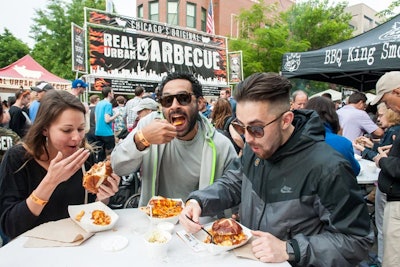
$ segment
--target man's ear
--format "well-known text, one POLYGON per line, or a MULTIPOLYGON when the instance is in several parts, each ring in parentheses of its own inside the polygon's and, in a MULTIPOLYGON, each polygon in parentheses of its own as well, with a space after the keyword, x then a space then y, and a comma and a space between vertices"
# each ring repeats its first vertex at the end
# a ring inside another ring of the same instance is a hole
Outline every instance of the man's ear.
POLYGON ((400 96, 400 88, 397 88, 393 90, 392 93, 396 95, 396 96, 400 96))

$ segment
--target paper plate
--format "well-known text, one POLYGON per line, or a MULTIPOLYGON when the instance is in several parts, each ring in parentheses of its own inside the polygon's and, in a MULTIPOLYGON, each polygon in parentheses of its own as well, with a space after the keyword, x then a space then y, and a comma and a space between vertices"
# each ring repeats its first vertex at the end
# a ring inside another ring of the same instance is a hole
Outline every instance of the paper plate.
POLYGON ((119 251, 123 249, 127 246, 129 242, 127 238, 123 236, 119 235, 115 235, 117 236, 111 236, 107 237, 101 242, 101 246, 103 250, 113 252, 119 251))
MULTIPOLYGON (((251 230, 239 223, 237 223, 241 226, 244 233, 247 237, 247 239, 242 241, 240 244, 238 244, 230 246, 225 246, 206 243, 204 242, 208 236, 205 232, 201 230, 193 235, 209 252, 215 255, 215 254, 219 254, 223 252, 231 250, 238 247, 242 246, 248 242, 251 237, 252 237, 251 230)), ((213 222, 205 225, 204 226, 205 229, 208 230, 212 228, 213 222)))
MULTIPOLYGON (((145 213, 152 223, 153 223, 157 224, 163 222, 169 222, 175 224, 179 221, 179 215, 181 214, 178 214, 174 216, 162 218, 156 217, 152 217, 150 214, 150 212, 149 203, 146 207, 139 207, 139 210, 145 213)), ((171 199, 175 201, 180 201, 182 204, 182 208, 184 208, 184 204, 182 199, 174 198, 171 199)), ((161 198, 158 196, 154 197, 148 202, 151 203, 149 202, 153 199, 161 198)))
POLYGON ((113 228, 119 217, 115 212, 106 205, 100 201, 99 201, 88 204, 78 205, 72 205, 68 206, 68 211, 71 219, 75 222, 87 232, 96 232, 108 230, 113 228), (100 225, 94 224, 94 221, 91 219, 93 210, 100 210, 105 212, 105 214, 110 216, 111 220, 110 224, 100 225), (77 215, 81 213, 83 210, 84 214, 80 220, 77 219, 77 215))

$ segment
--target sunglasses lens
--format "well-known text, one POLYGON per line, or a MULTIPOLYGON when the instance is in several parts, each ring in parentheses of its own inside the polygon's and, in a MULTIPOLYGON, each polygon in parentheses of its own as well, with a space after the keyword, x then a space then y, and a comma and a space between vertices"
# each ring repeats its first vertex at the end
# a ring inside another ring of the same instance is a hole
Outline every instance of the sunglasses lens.
POLYGON ((235 122, 232 122, 231 124, 236 131, 237 132, 241 135, 243 135, 245 132, 245 128, 241 125, 235 122))
POLYGON ((173 102, 173 100, 175 96, 173 95, 169 96, 165 96, 160 99, 160 102, 163 107, 167 107, 167 108, 171 106, 173 102))
POLYGON ((255 136, 253 137, 259 138, 263 137, 264 133, 264 131, 263 127, 257 126, 248 126, 247 129, 250 135, 255 136))
POLYGON ((181 105, 186 105, 190 104, 191 100, 191 94, 179 94, 177 95, 176 96, 176 97, 178 101, 181 105))
POLYGON ((172 106, 174 99, 175 98, 176 98, 179 104, 184 106, 190 104, 191 102, 191 98, 192 94, 188 93, 189 94, 181 94, 165 96, 161 98, 160 102, 162 106, 168 108, 172 106))

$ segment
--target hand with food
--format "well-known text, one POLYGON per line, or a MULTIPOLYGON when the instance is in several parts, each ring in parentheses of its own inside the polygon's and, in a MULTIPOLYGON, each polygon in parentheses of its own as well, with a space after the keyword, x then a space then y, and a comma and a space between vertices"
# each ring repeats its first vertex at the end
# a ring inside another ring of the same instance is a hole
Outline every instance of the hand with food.
POLYGON ((165 119, 155 119, 149 124, 137 131, 134 137, 135 144, 143 144, 146 146, 153 144, 164 144, 169 142, 176 137, 177 133, 176 128, 172 125, 165 119))
POLYGON ((89 192, 97 195, 97 199, 101 201, 107 199, 115 194, 118 190, 119 185, 120 181, 120 177, 113 173, 112 174, 112 169, 110 161, 106 160, 107 161, 97 163, 93 165, 89 171, 84 174, 83 179, 83 187, 89 192))
POLYGON ((276 263, 283 262, 289 259, 289 255, 286 251, 286 241, 282 241, 271 234, 266 232, 258 231, 251 231, 252 235, 257 238, 252 242, 252 250, 254 255, 262 262, 276 263))
POLYGON ((186 231, 190 233, 195 233, 201 230, 202 225, 199 224, 199 218, 201 214, 201 208, 199 204, 196 200, 192 199, 186 202, 185 208, 182 211, 179 217, 179 221, 186 231))

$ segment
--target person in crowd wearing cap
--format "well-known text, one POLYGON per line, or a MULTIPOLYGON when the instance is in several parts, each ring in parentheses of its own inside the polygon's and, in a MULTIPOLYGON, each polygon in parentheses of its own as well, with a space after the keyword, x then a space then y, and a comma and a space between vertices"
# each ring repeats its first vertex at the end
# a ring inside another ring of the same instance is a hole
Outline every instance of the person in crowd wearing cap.
POLYGON ((34 91, 36 92, 36 99, 33 101, 32 102, 29 107, 29 117, 32 123, 33 123, 36 117, 40 104, 40 102, 42 98, 48 90, 54 89, 52 85, 51 84, 44 81, 39 81, 36 86, 30 88, 34 91))
POLYGON ((74 95, 78 97, 83 94, 88 86, 84 81, 80 79, 77 79, 72 82, 71 93, 74 95))
MULTIPOLYGON (((141 119, 152 112, 153 111, 157 111, 158 109, 158 103, 154 100, 151 98, 150 98, 146 97, 148 98, 144 98, 137 104, 139 105, 135 106, 132 110, 136 115, 137 116, 136 123, 141 119)), ((134 127, 136 126, 135 124, 134 127)))
POLYGON ((133 127, 134 124, 135 126, 136 118, 137 114, 132 111, 133 107, 135 107, 142 99, 145 93, 145 91, 143 87, 141 86, 137 86, 135 89, 135 96, 126 103, 126 107, 127 117, 126 121, 127 125, 127 128, 129 132, 132 131, 133 127))
POLYGON ((103 100, 99 101, 95 108, 95 119, 96 121, 95 134, 98 146, 102 149, 99 154, 98 160, 101 161, 105 160, 111 153, 115 145, 115 141, 114 134, 112 127, 112 123, 120 114, 117 112, 113 114, 112 106, 111 102, 114 98, 114 93, 112 87, 104 87, 102 90, 103 100))
MULTIPOLYGON (((339 118, 340 125, 342 129, 342 135, 348 139, 352 142, 358 138, 366 133, 371 134, 377 138, 383 136, 384 132, 378 125, 373 122, 371 118, 365 110, 367 105, 366 104, 367 98, 364 93, 360 92, 355 92, 349 96, 347 105, 346 105, 338 110, 337 111, 339 118)), ((355 148, 353 148, 354 153, 360 155, 360 151, 355 148)))
POLYGON ((145 206, 151 197, 158 195, 166 197, 185 199, 190 192, 196 189, 203 188, 213 183, 215 178, 220 176, 237 154, 228 138, 216 131, 207 118, 201 115, 198 109, 199 98, 202 94, 202 87, 198 80, 192 74, 175 72, 167 75, 160 84, 160 102, 163 112, 152 112, 140 120, 136 128, 122 141, 115 147, 111 155, 111 161, 113 169, 119 176, 126 176, 141 168, 142 185, 139 206, 145 206))
MULTIPOLYGON (((383 147, 377 151, 381 152, 374 158, 377 167, 381 168, 378 180, 378 185, 381 192, 386 193, 386 202, 384 210, 383 227, 383 258, 382 267, 396 266, 400 266, 400 236, 397 234, 400 233, 400 137, 397 135, 391 146, 383 147)), ((388 108, 400 114, 400 71, 393 71, 384 74, 378 81, 376 85, 376 91, 377 95, 371 103, 373 106, 379 102, 385 103, 388 108)))
POLYGON ((374 232, 370 225, 368 210, 355 176, 348 161, 325 142, 325 129, 318 114, 314 111, 304 109, 290 110, 289 94, 291 87, 290 81, 276 73, 254 73, 235 87, 235 98, 237 102, 237 117, 231 124, 238 133, 245 136, 246 143, 244 147, 242 156, 234 161, 216 182, 205 188, 191 193, 186 199, 186 204, 179 217, 179 221, 186 231, 192 233, 200 231, 202 226, 199 222, 200 216, 214 216, 217 212, 240 204, 239 215, 240 223, 251 230, 254 239, 250 244, 249 251, 262 262, 278 263, 288 261, 293 266, 316 266, 353 267, 366 258, 374 239, 374 232))
POLYGON ((10 107, 9 112, 10 115, 9 128, 18 134, 22 138, 24 137, 27 131, 31 125, 31 121, 27 113, 22 109, 27 107, 30 102, 30 90, 21 89, 15 93, 16 98, 16 102, 10 107))

